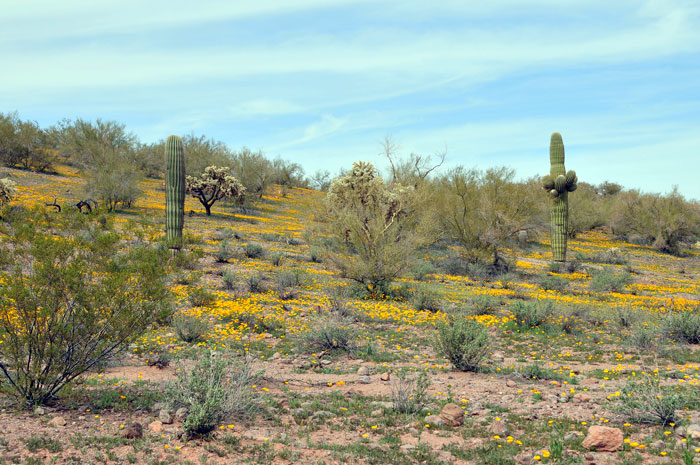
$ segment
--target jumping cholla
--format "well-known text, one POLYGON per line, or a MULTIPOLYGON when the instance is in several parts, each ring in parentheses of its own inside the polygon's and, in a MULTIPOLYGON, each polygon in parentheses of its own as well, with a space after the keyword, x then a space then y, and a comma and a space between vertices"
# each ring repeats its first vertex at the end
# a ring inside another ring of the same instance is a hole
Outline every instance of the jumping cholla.
POLYGON ((550 146, 550 174, 542 177, 542 185, 551 197, 551 241, 554 261, 565 262, 566 258, 568 221, 568 193, 576 190, 578 179, 574 170, 566 172, 564 163, 565 159, 564 145, 560 133, 554 132, 551 137, 550 146))

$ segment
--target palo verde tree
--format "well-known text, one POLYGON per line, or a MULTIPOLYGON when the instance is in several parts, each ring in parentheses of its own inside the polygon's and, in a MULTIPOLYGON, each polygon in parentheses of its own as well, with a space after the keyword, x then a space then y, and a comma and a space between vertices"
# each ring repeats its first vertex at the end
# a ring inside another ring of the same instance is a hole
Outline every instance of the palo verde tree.
POLYGON ((211 216, 211 208, 214 203, 225 198, 229 198, 239 202, 243 200, 246 189, 236 178, 230 175, 230 169, 227 167, 210 166, 205 168, 204 172, 199 176, 186 176, 186 190, 204 206, 207 216, 211 216))
POLYGON ((332 181, 325 199, 324 248, 327 258, 336 265, 344 276, 362 284, 370 291, 379 292, 404 271, 415 251, 430 240, 422 233, 423 228, 421 211, 416 208, 415 189, 395 183, 387 184, 377 173, 372 164, 364 162, 355 162, 351 171, 332 181))

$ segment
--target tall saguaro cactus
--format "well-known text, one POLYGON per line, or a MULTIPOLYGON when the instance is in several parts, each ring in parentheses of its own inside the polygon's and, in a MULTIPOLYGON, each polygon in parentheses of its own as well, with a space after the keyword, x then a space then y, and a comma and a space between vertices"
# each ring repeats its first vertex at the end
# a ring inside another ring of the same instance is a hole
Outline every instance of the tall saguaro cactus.
POLYGON ((542 186, 548 193, 551 199, 551 241, 554 261, 564 262, 566 258, 568 223, 568 193, 576 190, 578 179, 574 170, 566 172, 564 163, 565 159, 564 145, 561 134, 556 132, 551 135, 550 148, 550 174, 542 177, 542 186))
POLYGON ((166 170, 166 231, 168 244, 171 248, 178 249, 182 246, 182 235, 184 220, 185 180, 185 161, 183 144, 181 138, 175 135, 171 135, 167 139, 165 146, 166 170))

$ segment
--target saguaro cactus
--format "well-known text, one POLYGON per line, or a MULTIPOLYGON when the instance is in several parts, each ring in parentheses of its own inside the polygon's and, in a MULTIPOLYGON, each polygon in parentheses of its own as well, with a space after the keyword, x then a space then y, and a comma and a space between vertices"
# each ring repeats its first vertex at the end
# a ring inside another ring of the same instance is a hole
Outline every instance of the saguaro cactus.
POLYGON ((551 241, 554 261, 564 262, 566 258, 568 221, 568 192, 576 191, 578 179, 574 170, 566 172, 564 163, 565 159, 564 147, 561 134, 554 132, 551 137, 550 146, 550 174, 542 177, 542 185, 551 198, 551 241))
POLYGON ((185 164, 183 143, 180 137, 172 135, 167 138, 165 146, 166 170, 166 228, 167 240, 170 247, 174 249, 179 249, 182 245, 182 235, 184 220, 185 180, 185 164))

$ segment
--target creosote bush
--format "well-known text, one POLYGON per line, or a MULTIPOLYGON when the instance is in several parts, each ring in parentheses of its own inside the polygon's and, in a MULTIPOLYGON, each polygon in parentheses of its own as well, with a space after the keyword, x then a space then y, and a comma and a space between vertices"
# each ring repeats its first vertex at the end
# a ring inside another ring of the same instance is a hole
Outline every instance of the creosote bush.
POLYGON ((245 255, 249 258, 259 258, 264 255, 264 251, 263 247, 257 244, 246 244, 244 247, 244 251, 245 255))
POLYGON ((209 327, 208 322, 195 316, 182 313, 179 313, 173 317, 172 324, 176 333, 181 340, 188 343, 196 342, 200 340, 204 334, 208 333, 209 327))
POLYGON ((540 326, 546 322, 549 317, 553 314, 553 306, 551 302, 545 301, 532 302, 516 301, 512 304, 511 309, 515 322, 518 326, 522 326, 526 328, 532 328, 540 326))
POLYGON ((307 352, 318 351, 322 351, 349 352, 353 350, 353 344, 352 342, 355 337, 355 333, 351 328, 349 324, 343 321, 335 319, 319 319, 311 325, 309 330, 300 337, 300 349, 307 352))
POLYGON ((480 324, 475 321, 462 318, 457 318, 449 323, 443 323, 439 325, 438 332, 435 342, 436 351, 446 357, 455 368, 464 371, 476 371, 487 354, 488 348, 488 335, 486 329, 480 324))
POLYGON ((186 436, 191 439, 207 435, 227 419, 251 419, 259 409, 258 395, 251 389, 259 375, 253 372, 249 359, 237 363, 221 354, 212 352, 203 356, 191 370, 179 369, 176 381, 169 384, 166 390, 166 399, 173 409, 183 407, 188 410, 188 414, 182 425, 186 436))
POLYGON ((542 277, 539 282, 540 286, 543 290, 550 290, 558 292, 564 292, 568 284, 568 280, 562 277, 548 274, 542 277))
POLYGON ((123 351, 145 331, 170 305, 170 297, 164 282, 168 258, 167 251, 148 244, 130 249, 124 249, 119 234, 112 230, 110 221, 100 224, 93 216, 65 213, 58 215, 41 211, 26 211, 1 226, 6 237, 0 247, 11 265, 6 268, 0 288, 0 369, 17 400, 28 406, 49 402, 66 384, 123 351))
POLYGON ((700 344, 700 308, 697 308, 693 311, 688 311, 676 313, 672 313, 665 317, 663 324, 665 335, 672 340, 690 344, 700 344))
POLYGON ((627 272, 615 273, 606 270, 602 270, 594 274, 590 282, 590 289, 596 292, 619 292, 632 281, 631 275, 627 272))
POLYGON ((688 392, 681 392, 671 386, 661 386, 659 376, 645 375, 637 381, 629 379, 618 397, 619 403, 614 406, 614 410, 633 422, 667 425, 678 420, 676 411, 688 406, 692 399, 688 392))

